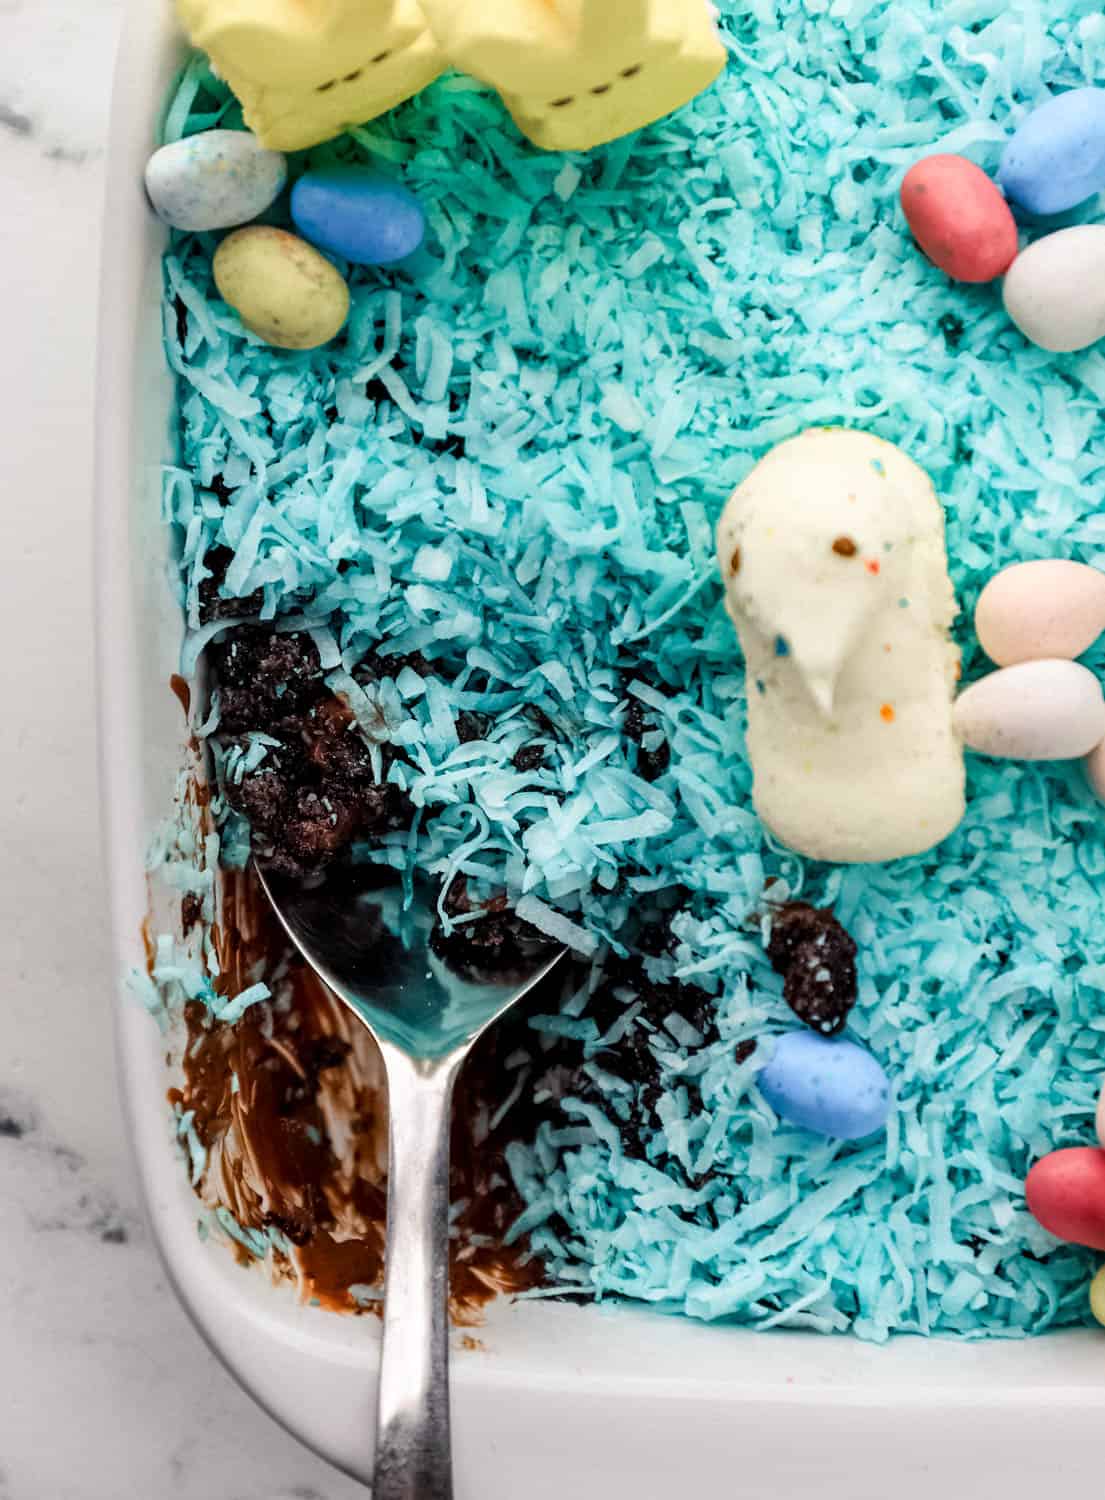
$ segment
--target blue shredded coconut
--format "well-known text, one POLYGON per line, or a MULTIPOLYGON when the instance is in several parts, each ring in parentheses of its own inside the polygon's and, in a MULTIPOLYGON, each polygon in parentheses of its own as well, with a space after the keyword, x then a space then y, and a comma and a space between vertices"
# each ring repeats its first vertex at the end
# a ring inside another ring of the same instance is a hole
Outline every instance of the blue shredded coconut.
MULTIPOLYGON (((326 350, 290 356, 249 337, 211 284, 212 236, 175 236, 165 262, 165 342, 178 385, 178 460, 165 476, 164 513, 177 538, 188 669, 228 621, 200 625, 199 594, 215 546, 233 554, 220 591, 229 599, 263 591, 262 618, 312 632, 332 684, 405 750, 391 771, 424 815, 374 857, 505 884, 531 921, 586 948, 617 941, 630 912, 657 891, 682 888, 677 975, 717 993, 718 1041, 669 1024, 656 1115, 640 1123, 647 1160, 627 1155, 587 998, 534 1025, 587 1047, 597 1099, 565 1101, 563 1122, 511 1147, 511 1167, 527 1207, 512 1234, 529 1233, 558 1290, 637 1299, 697 1318, 884 1338, 895 1332, 1010 1338, 1087 1320, 1088 1254, 1056 1243, 1027 1214, 1021 1185, 1028 1165, 1053 1147, 1090 1141, 1105 1022, 1105 966, 1097 936, 1105 881, 1103 818, 1073 770, 971 761, 968 818, 938 853, 882 867, 824 868, 775 846, 751 811, 743 671, 713 560, 712 528, 725 497, 770 446, 814 423, 859 425, 901 445, 931 473, 945 501, 967 676, 986 669, 965 621, 991 572, 1018 559, 1062 554, 1105 567, 1104 352, 1055 357, 1027 344, 1005 318, 996 287, 953 286, 912 247, 895 199, 903 171, 928 152, 962 152, 992 171, 1011 129, 1048 90, 1105 82, 1105 21, 1095 0, 837 1, 719 0, 731 65, 718 85, 670 120, 590 154, 543 155, 519 137, 493 95, 446 77, 408 105, 308 156, 381 163, 421 196, 431 225, 427 246, 397 270, 353 270, 349 330, 326 350), (754 1090, 771 1039, 792 1023, 750 917, 773 878, 802 899, 831 904, 859 943, 861 986, 849 1031, 887 1067, 897 1096, 885 1135, 845 1146, 781 1124, 754 1090), (367 651, 426 654, 442 675, 428 680, 406 667, 363 704, 349 671, 367 651), (638 749, 621 731, 628 696, 640 701, 671 764, 654 782, 639 774, 638 749), (532 708, 553 726, 543 769, 522 775, 512 757, 532 736, 532 708), (455 725, 461 710, 488 715, 486 738, 462 744, 455 725)), ((241 121, 231 98, 198 60, 187 69, 167 114, 166 137, 241 121)), ((155 978, 214 1007, 209 979, 159 950, 155 978)), ((258 737, 218 769, 230 780, 266 753, 258 737)), ((246 839, 239 819, 220 830, 240 863, 246 839)), ((230 1006, 265 1002, 257 985, 230 1006)))

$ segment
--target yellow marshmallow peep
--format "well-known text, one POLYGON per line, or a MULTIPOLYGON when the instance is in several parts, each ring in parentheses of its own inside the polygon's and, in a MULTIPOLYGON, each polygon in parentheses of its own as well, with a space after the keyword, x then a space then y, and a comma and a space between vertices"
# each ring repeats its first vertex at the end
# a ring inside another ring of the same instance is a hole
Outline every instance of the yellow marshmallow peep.
POLYGON ((726 55, 715 26, 710 0, 421 0, 432 29, 452 65, 497 88, 520 130, 539 146, 551 150, 585 150, 631 132, 675 110, 708 86, 722 70, 726 55))
POLYGON ((177 0, 180 17, 195 46, 203 50, 242 103, 246 123, 268 149, 297 150, 328 140, 347 127, 377 117, 423 88, 447 66, 416 0, 177 0))

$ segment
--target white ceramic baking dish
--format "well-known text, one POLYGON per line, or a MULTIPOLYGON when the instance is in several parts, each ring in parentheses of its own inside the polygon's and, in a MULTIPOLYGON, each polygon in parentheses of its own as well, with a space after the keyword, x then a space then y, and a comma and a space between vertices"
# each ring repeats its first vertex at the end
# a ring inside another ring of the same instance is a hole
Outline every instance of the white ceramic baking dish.
MULTIPOLYGON (((933 1492, 1036 1500, 1042 1486, 1097 1479, 1105 1454, 1105 1341, 1089 1332, 977 1345, 903 1338, 880 1350, 849 1339, 705 1327, 636 1310, 502 1301, 490 1309, 476 1349, 456 1345, 453 1368, 458 1495, 486 1500, 625 1500, 697 1493, 828 1500, 930 1500, 933 1492)), ((182 632, 165 579, 166 539, 158 521, 159 464, 167 455, 170 385, 160 352, 158 259, 164 240, 144 201, 140 177, 167 85, 183 53, 166 0, 134 0, 116 77, 105 235, 99 364, 97 544, 102 777, 119 972, 144 960, 140 929, 147 902, 143 855, 153 826, 167 811, 185 751, 183 717, 168 687, 182 632)), ((363 1479, 370 1471, 378 1323, 305 1308, 196 1234, 197 1207, 169 1137, 163 1048, 155 1025, 121 984, 116 1017, 121 1080, 134 1151, 156 1240, 176 1291, 216 1353, 274 1418, 342 1468, 363 1479)))

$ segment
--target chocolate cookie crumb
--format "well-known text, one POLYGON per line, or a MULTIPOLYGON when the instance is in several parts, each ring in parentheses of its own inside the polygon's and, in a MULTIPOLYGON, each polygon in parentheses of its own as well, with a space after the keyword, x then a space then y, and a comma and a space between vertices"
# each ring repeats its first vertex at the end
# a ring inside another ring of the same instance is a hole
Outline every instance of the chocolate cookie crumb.
POLYGON ((669 767, 671 756, 670 747, 666 739, 656 749, 645 749, 642 743, 645 736, 659 727, 648 714, 645 706, 637 697, 630 697, 622 723, 623 733, 638 744, 637 769, 641 777, 650 783, 658 779, 669 767))
POLYGON ((181 926, 183 936, 188 936, 202 916, 202 902, 199 896, 193 892, 188 892, 183 897, 181 903, 181 926))
POLYGON ((237 617, 255 617, 259 615, 264 603, 264 590, 260 588, 243 597, 223 595, 221 591, 224 586, 226 571, 233 559, 233 553, 225 547, 215 547, 208 551, 204 559, 204 564, 211 574, 198 585, 199 619, 201 624, 237 617))
POLYGON ((343 854, 355 838, 377 836, 409 827, 414 811, 406 794, 386 778, 398 752, 387 744, 372 747, 345 702, 327 689, 316 649, 309 636, 249 626, 238 629, 212 656, 222 708, 219 737, 225 748, 233 745, 236 738, 259 730, 273 738, 260 765, 224 788, 229 803, 249 820, 255 856, 275 872, 292 878, 320 871, 343 854))
POLYGON ((831 911, 796 902, 781 907, 772 912, 772 927, 766 950, 776 971, 784 976, 784 997, 798 1018, 825 1037, 840 1033, 857 998, 856 944, 831 911))
POLYGON ((280 633, 261 627, 244 627, 234 632, 213 654, 220 693, 220 730, 233 733, 268 729, 306 710, 325 691, 317 649, 309 636, 299 632, 280 633))
POLYGON ((492 721, 489 716, 471 711, 463 710, 456 715, 455 725, 458 737, 462 744, 485 740, 492 726, 492 721))
POLYGON ((532 772, 542 768, 545 762, 546 754, 544 746, 536 742, 531 742, 520 747, 513 756, 512 763, 516 770, 526 773, 532 772))
POLYGON ((454 971, 474 978, 483 975, 505 975, 528 970, 534 956, 548 952, 550 958, 556 945, 530 924, 519 918, 503 894, 483 903, 472 901, 465 878, 459 875, 451 883, 445 897, 444 907, 451 918, 480 911, 475 919, 455 926, 448 935, 438 926, 431 936, 431 948, 454 971))

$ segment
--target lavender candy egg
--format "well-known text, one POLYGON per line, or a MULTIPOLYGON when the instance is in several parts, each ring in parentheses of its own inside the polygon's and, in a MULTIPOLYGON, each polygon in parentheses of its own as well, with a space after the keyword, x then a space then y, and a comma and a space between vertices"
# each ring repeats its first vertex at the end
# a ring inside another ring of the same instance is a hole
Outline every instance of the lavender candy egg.
POLYGON ((809 1030, 789 1032, 776 1039, 771 1059, 759 1074, 756 1082, 762 1095, 777 1115, 788 1122, 827 1137, 846 1140, 860 1139, 884 1128, 891 1105, 890 1083, 884 1069, 868 1051, 850 1040, 825 1038, 809 1030))
POLYGON ((145 173, 147 193, 158 217, 175 229, 198 232, 235 227, 251 221, 270 207, 282 190, 287 176, 286 158, 280 153, 264 149, 250 132, 221 129, 198 133, 160 148, 149 160, 145 173))
POLYGON ((1050 215, 1065 212, 1105 189, 1105 89, 1085 87, 1054 95, 1030 113, 1005 147, 996 180, 1009 199, 1033 214, 1050 215))

